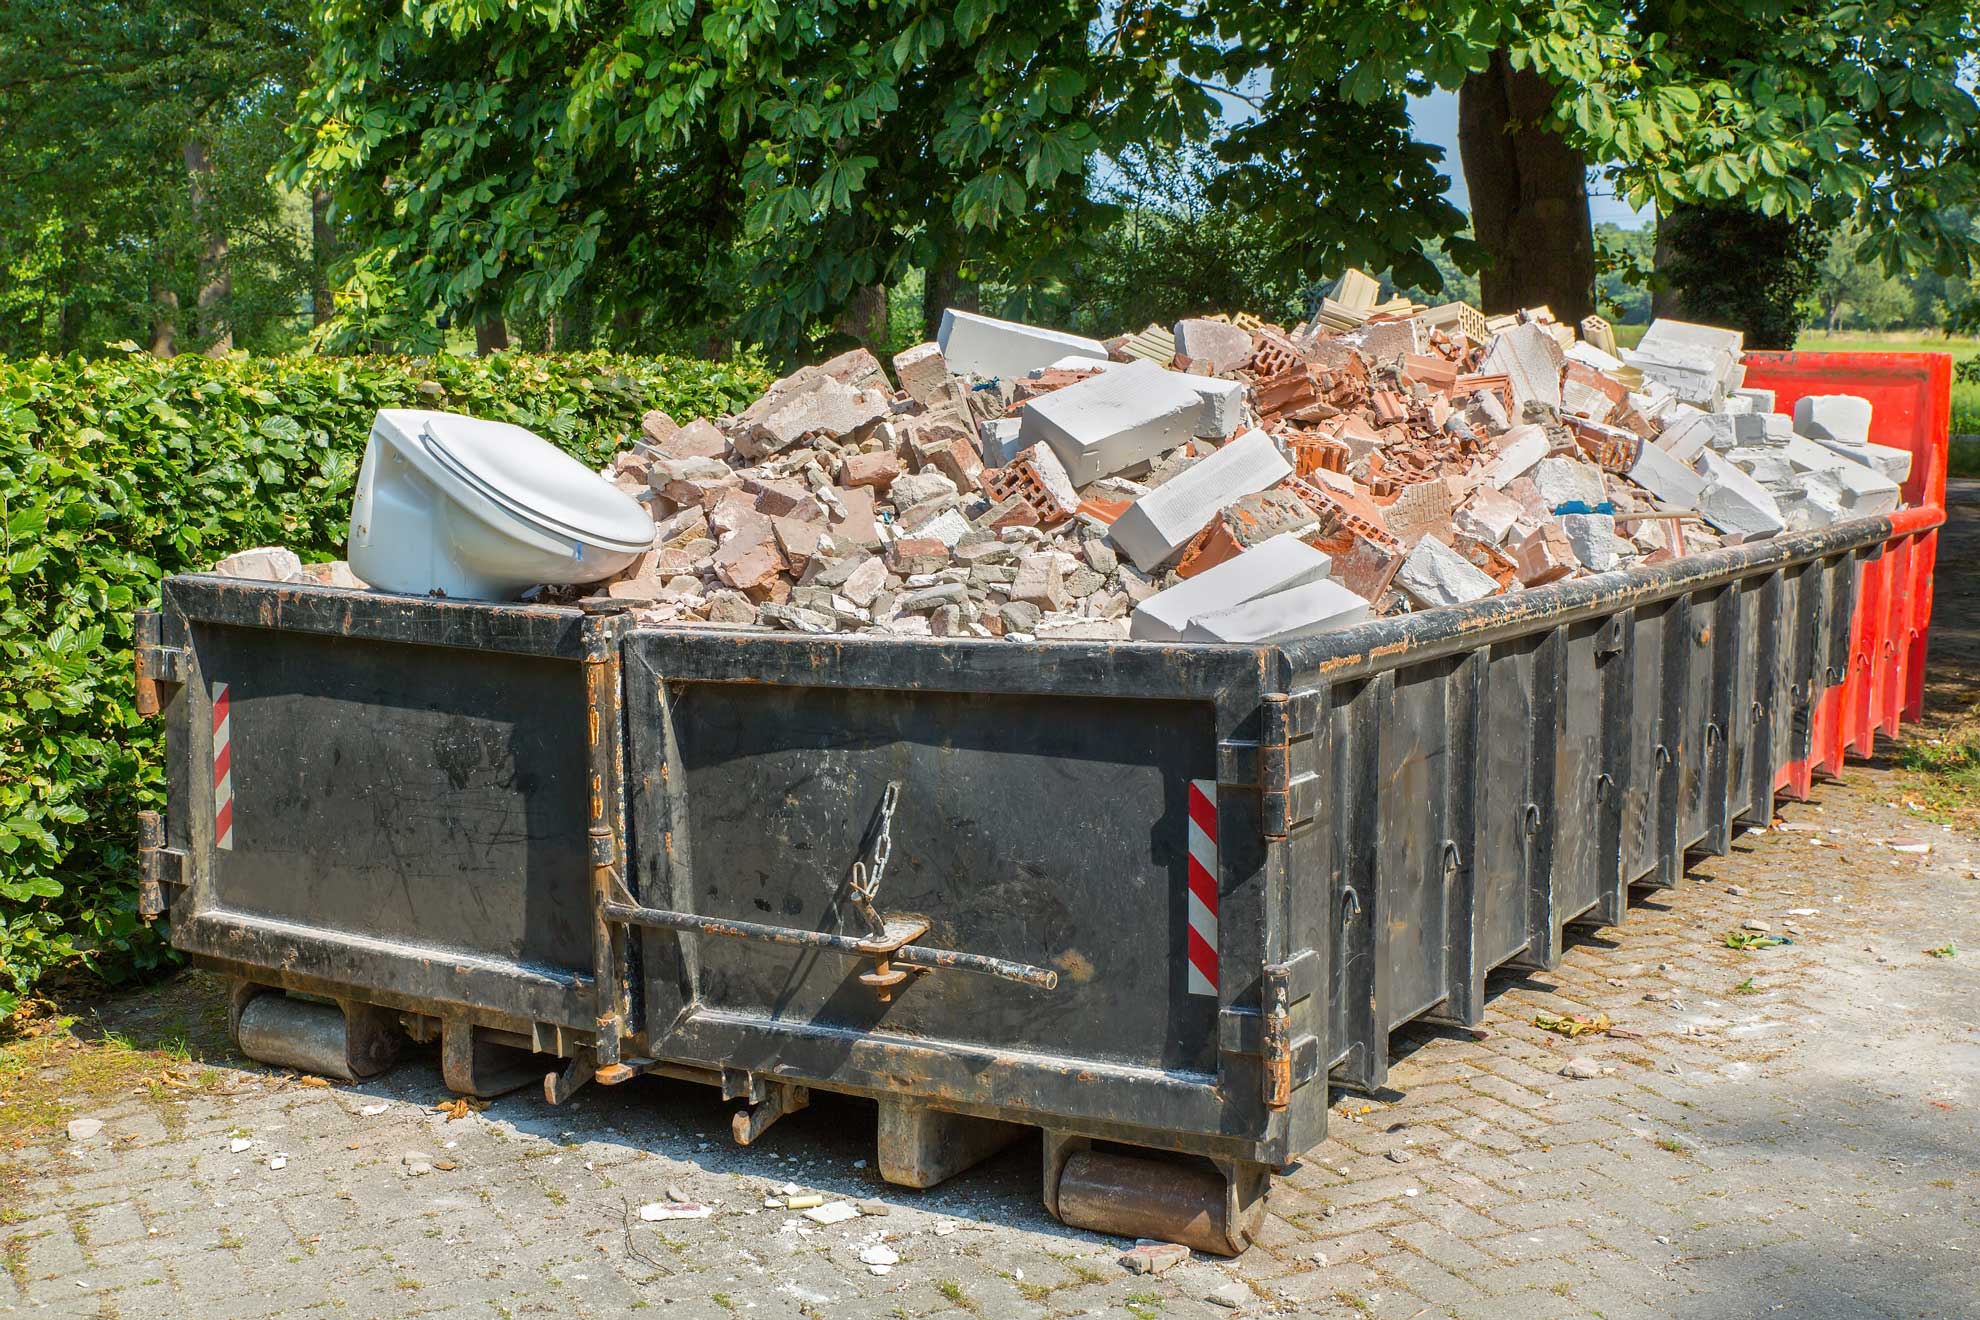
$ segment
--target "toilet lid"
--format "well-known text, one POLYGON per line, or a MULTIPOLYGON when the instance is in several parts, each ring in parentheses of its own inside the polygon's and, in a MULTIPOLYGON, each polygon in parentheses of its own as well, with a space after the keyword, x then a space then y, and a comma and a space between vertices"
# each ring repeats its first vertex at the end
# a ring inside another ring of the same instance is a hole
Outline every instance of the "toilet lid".
POLYGON ((447 469, 515 516, 563 538, 614 550, 637 551, 651 546, 654 522, 641 504, 574 459, 526 429, 509 423, 450 414, 432 414, 426 421, 422 437, 427 451, 447 469))

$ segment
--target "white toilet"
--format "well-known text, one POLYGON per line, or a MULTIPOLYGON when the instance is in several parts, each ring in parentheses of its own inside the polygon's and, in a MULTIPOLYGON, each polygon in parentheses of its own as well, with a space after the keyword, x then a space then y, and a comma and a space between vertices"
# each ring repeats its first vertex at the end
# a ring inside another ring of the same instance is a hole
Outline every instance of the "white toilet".
POLYGON ((605 579, 629 566, 653 541, 653 521, 640 503, 524 427, 433 410, 384 409, 375 418, 360 474, 351 517, 348 559, 353 573, 375 588, 407 594, 441 593, 450 598, 508 600, 535 584, 581 584, 605 579))

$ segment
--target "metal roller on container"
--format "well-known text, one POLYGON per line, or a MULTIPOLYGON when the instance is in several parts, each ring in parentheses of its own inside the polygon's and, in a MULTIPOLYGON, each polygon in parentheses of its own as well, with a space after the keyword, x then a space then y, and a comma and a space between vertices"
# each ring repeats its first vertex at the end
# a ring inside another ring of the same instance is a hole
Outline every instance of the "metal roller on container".
POLYGON ((1947 372, 1939 358, 1749 356, 1749 386, 1874 396, 1885 442, 1913 451, 1910 509, 1679 560, 1272 645, 911 640, 639 628, 624 614, 189 576, 170 579, 136 631, 141 701, 166 719, 170 810, 140 831, 142 903, 185 955, 250 987, 236 1014, 242 1051, 270 1062, 344 1078, 382 1068, 396 1039, 439 1040, 448 1086, 485 1095, 530 1082, 550 1101, 647 1074, 721 1087, 744 1145, 824 1090, 876 1101, 881 1173, 901 1185, 929 1186, 1042 1129, 1044 1204, 1069 1225, 1235 1254, 1257 1231, 1271 1175, 1326 1139, 1329 1087, 1379 1088, 1393 1030, 1415 1019, 1477 1023, 1492 968, 1553 966, 1572 925, 1626 922, 1631 887, 1679 883, 1688 851, 1724 851, 1737 829, 1919 713, 1933 546, 1942 506, 1947 372))

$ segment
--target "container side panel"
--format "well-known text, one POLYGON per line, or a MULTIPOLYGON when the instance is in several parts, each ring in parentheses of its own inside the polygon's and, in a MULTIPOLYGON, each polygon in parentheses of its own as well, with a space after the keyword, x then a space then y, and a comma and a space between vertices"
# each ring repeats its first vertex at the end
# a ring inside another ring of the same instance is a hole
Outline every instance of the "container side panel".
POLYGON ((1715 706, 1714 692, 1722 594, 1716 591, 1695 593, 1690 599, 1683 649, 1685 655, 1684 680, 1677 747, 1673 749, 1674 765, 1678 778, 1678 842, 1681 849, 1695 847, 1707 838, 1712 815, 1708 802, 1711 762, 1716 752, 1717 735, 1712 731, 1715 706))
MULTIPOLYGON (((199 915, 216 921, 236 914, 378 946, 399 943, 558 973, 589 967, 583 681, 578 665, 493 651, 476 653, 247 628, 194 625, 201 681, 209 693, 225 692, 224 754, 231 844, 207 851, 199 915)), ((218 742, 195 732, 184 760, 195 761, 218 742)))
POLYGON ((1451 681, 1462 659, 1451 657, 1397 673, 1390 714, 1380 731, 1382 780, 1377 835, 1380 874, 1378 903, 1385 927, 1391 998, 1384 1006, 1390 1028, 1412 1019, 1448 996, 1445 980, 1449 914, 1442 858, 1448 833, 1451 738, 1448 707, 1451 681))
POLYGON ((1659 833, 1660 811, 1658 796, 1662 776, 1656 751, 1663 743, 1663 712, 1666 705, 1666 633, 1670 623, 1671 603, 1664 602, 1637 608, 1631 622, 1633 634, 1627 658, 1633 667, 1632 697, 1628 704, 1632 725, 1632 773, 1624 787, 1620 837, 1624 882, 1636 883, 1657 868, 1663 849, 1659 833))
POLYGON ((1564 642, 1562 731, 1555 745, 1555 836, 1552 862, 1555 890, 1553 909, 1557 920, 1563 923, 1573 920, 1598 903, 1604 891, 1602 858, 1603 828, 1597 798, 1598 780, 1602 772, 1604 733, 1602 672, 1598 666, 1597 647, 1606 626, 1603 621, 1587 621, 1568 629, 1564 642))
POLYGON ((1484 804, 1480 824, 1479 872, 1476 881, 1479 957, 1488 970, 1523 952, 1530 944, 1527 827, 1533 747, 1532 733, 1537 715, 1535 690, 1536 654, 1545 634, 1515 639, 1492 647, 1484 707, 1488 724, 1484 757, 1484 804))
MULTIPOLYGON (((675 873, 650 901, 671 901, 703 916, 863 937, 867 930, 847 897, 855 863, 874 864, 884 794, 900 786, 877 908, 890 916, 924 915, 931 925, 915 943, 1056 969, 1053 991, 953 970, 914 976, 885 1003, 857 979, 872 963, 848 954, 735 939, 654 933, 648 950, 676 949, 648 965, 655 981, 675 980, 689 941, 695 966, 684 1011, 985 1047, 1023 1049, 1131 1066, 1215 1073, 1218 996, 1192 984, 1191 941, 1209 937, 1209 966, 1216 967, 1216 919, 1191 892, 1191 781, 1217 790, 1213 708, 1194 702, 690 682, 665 684, 666 753, 635 703, 635 762, 650 774, 664 763, 679 776, 664 840, 650 818, 634 826, 641 858, 672 856, 675 873)), ((1263 852, 1253 813, 1250 831, 1228 828, 1214 843, 1225 875, 1256 876, 1263 852)), ((1227 914, 1243 906, 1213 893, 1227 914)), ((1225 821, 1245 820, 1225 801, 1225 821)))

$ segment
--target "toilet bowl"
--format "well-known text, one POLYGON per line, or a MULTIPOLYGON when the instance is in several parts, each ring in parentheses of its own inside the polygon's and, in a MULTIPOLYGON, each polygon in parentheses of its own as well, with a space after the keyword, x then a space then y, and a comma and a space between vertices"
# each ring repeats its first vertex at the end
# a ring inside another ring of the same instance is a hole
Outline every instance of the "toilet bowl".
POLYGON ((513 599, 530 586, 591 583, 617 574, 651 546, 654 524, 642 505, 563 452, 519 425, 435 411, 385 408, 375 419, 361 468, 351 517, 348 559, 353 573, 376 588, 400 593, 489 600, 513 599))

